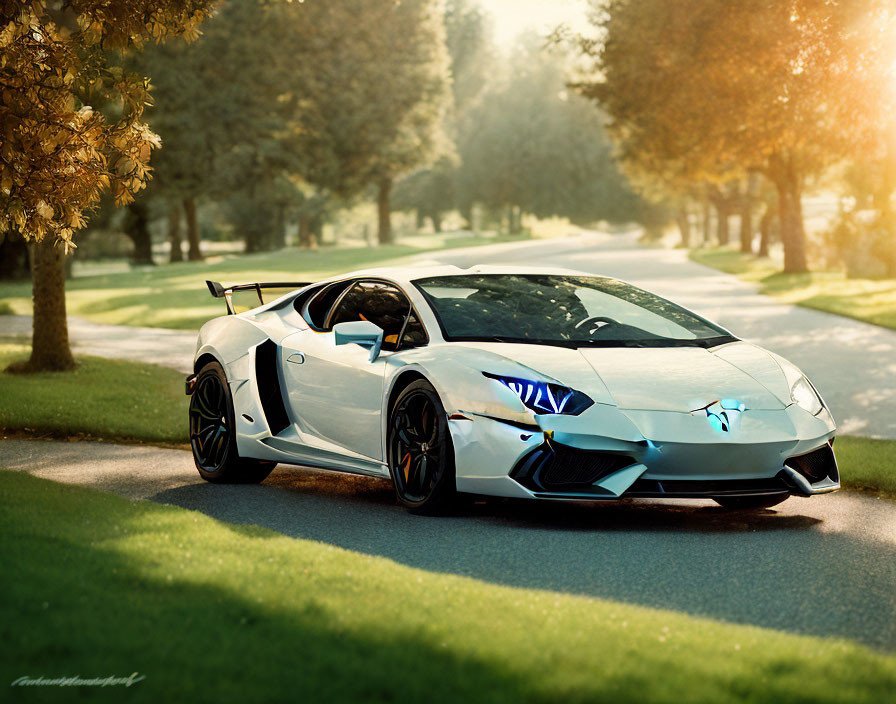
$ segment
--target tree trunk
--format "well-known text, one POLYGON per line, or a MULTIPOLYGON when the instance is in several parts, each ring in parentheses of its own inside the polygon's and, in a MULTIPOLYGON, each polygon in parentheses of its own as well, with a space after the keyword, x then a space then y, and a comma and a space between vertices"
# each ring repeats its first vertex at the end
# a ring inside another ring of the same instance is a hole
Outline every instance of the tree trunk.
POLYGON ((775 216, 774 209, 767 204, 759 224, 760 238, 759 249, 757 254, 761 257, 769 257, 769 252, 772 224, 775 216))
POLYGON ((808 271, 805 242, 805 238, 800 192, 798 188, 790 188, 785 186, 783 190, 779 190, 781 237, 784 248, 784 273, 804 273, 808 271))
POLYGON ((466 230, 474 230, 473 213, 473 203, 466 203, 461 205, 459 209, 460 214, 464 221, 464 226, 466 230))
POLYGON ((272 249, 283 249, 286 245, 286 228, 285 207, 282 205, 274 205, 274 218, 272 238, 272 249))
POLYGON ((435 233, 441 233, 442 229, 442 221, 441 214, 437 212, 430 216, 433 224, 433 226, 435 233))
POLYGON ((179 202, 175 200, 169 201, 168 224, 168 237, 170 245, 170 256, 169 261, 173 263, 183 261, 181 225, 181 207, 179 202))
POLYGON ((189 197, 183 200, 184 211, 186 218, 188 245, 188 259, 191 261, 201 261, 203 258, 200 248, 200 234, 197 219, 195 198, 189 197))
POLYGON ((717 202, 715 205, 717 216, 717 241, 720 246, 725 246, 729 244, 730 238, 729 224, 730 210, 727 202, 717 202))
POLYGON ((311 218, 310 226, 311 234, 311 241, 312 247, 317 247, 323 240, 324 215, 317 215, 311 218))
POLYGON ((781 240, 784 248, 784 273, 803 273, 808 272, 806 252, 806 238, 804 226, 801 199, 801 179, 793 162, 793 156, 773 155, 769 163, 769 176, 775 185, 778 197, 778 208, 781 240))
POLYGON ((32 351, 29 361, 18 370, 31 372, 40 371, 60 371, 74 369, 75 363, 70 349, 67 325, 65 291, 65 247, 55 244, 54 238, 46 237, 42 241, 31 246, 33 293, 33 324, 32 351))
POLYGON ((681 241, 680 246, 684 248, 689 248, 691 244, 691 224, 688 209, 683 205, 678 208, 676 215, 676 220, 680 233, 681 241))
POLYGON ((701 207, 702 211, 701 216, 701 229, 702 243, 704 246, 708 245, 711 239, 711 205, 709 200, 705 195, 702 199, 701 207))
POLYGON ((153 265, 152 248, 151 238, 148 227, 148 207, 145 201, 134 201, 128 205, 129 217, 127 232, 134 244, 132 259, 134 265, 153 265))
POLYGON ((425 216, 423 212, 418 208, 415 212, 415 229, 418 231, 424 227, 425 223, 425 216))
POLYGON ((306 214, 301 214, 299 218, 299 246, 306 249, 311 247, 312 234, 311 229, 311 217, 306 214))
POLYGON ((508 209, 508 230, 509 234, 514 235, 520 234, 522 229, 521 224, 522 210, 516 206, 510 206, 508 209))
POLYGON ((753 208, 757 183, 757 178, 755 173, 750 173, 745 184, 744 192, 741 197, 740 204, 740 247, 742 253, 751 254, 753 249, 752 245, 753 235, 753 225, 752 220, 753 208))
POLYGON ((392 186, 392 179, 389 177, 384 177, 379 181, 378 200, 378 240, 379 244, 384 245, 393 243, 393 236, 391 224, 391 212, 390 197, 392 186))

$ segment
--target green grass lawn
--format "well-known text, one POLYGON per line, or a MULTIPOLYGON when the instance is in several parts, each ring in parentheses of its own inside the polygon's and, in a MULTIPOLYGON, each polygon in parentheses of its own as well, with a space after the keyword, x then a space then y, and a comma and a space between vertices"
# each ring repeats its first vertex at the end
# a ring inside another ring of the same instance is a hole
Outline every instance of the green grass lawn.
MULTIPOLYGON (((104 323, 183 329, 197 329, 210 318, 221 315, 224 310, 224 301, 212 299, 204 283, 208 279, 231 283, 263 281, 311 281, 356 269, 397 264, 412 255, 443 249, 521 240, 520 238, 492 237, 462 237, 442 238, 433 236, 427 246, 400 245, 311 250, 291 249, 268 253, 210 258, 207 262, 168 264, 121 273, 75 278, 67 283, 67 313, 104 323)), ((29 314, 31 310, 31 282, 0 282, 0 310, 5 308, 19 314, 29 314)), ((253 293, 234 296, 235 303, 256 301, 253 293)))
POLYGON ((221 702, 272 701, 327 702, 584 702, 885 702, 896 692, 896 656, 874 652, 850 642, 798 636, 596 599, 492 585, 467 578, 431 573, 315 542, 288 538, 259 527, 225 524, 195 512, 64 485, 14 472, 0 472, 0 517, 3 603, 0 625, 0 680, 7 684, 22 676, 126 676, 136 672, 146 678, 126 691, 113 688, 76 692, 58 687, 12 691, 15 700, 97 700, 143 702, 170 700, 221 702))
POLYGON ((850 436, 840 436, 835 441, 835 448, 842 484, 844 488, 880 494, 896 500, 896 440, 873 439, 850 436))
MULTIPOLYGON (((79 366, 72 372, 52 372, 24 375, 0 373, 0 428, 23 430, 60 437, 83 436, 115 440, 143 441, 158 443, 187 443, 187 398, 184 393, 184 374, 155 365, 88 357, 78 357, 79 366)), ((23 344, 0 342, 0 371, 13 361, 28 357, 29 347, 23 344)))
POLYGON ((776 297, 786 302, 841 315, 896 330, 896 280, 848 279, 843 272, 814 272, 807 274, 782 274, 777 263, 772 260, 743 254, 738 251, 729 249, 700 249, 691 251, 690 258, 694 261, 736 275, 745 280, 757 283, 762 293, 776 297))

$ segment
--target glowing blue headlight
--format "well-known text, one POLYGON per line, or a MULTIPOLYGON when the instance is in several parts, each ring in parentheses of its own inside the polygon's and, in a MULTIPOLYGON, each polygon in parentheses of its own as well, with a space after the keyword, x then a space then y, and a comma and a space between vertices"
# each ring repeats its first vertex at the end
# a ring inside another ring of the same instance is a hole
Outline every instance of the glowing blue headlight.
POLYGON ((513 391, 520 399, 524 405, 536 414, 554 414, 577 415, 581 413, 593 404, 593 400, 583 393, 563 386, 546 382, 529 380, 492 374, 487 372, 482 372, 485 377, 499 381, 513 391))

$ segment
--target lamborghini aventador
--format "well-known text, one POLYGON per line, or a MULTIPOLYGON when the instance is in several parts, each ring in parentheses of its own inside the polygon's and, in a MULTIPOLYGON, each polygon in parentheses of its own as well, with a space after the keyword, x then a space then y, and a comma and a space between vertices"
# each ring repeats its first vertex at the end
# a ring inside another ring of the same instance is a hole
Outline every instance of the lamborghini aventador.
POLYGON ((191 446, 199 474, 210 482, 261 482, 278 463, 390 478, 400 502, 417 513, 443 511, 458 494, 545 500, 597 501, 624 498, 706 498, 733 509, 767 508, 794 496, 810 496, 838 490, 839 476, 833 449, 835 422, 815 387, 792 363, 665 299, 617 279, 560 269, 446 266, 362 271, 311 283, 207 284, 213 296, 225 299, 227 314, 205 323, 199 334, 193 374, 187 378, 191 446), (232 296, 253 291, 260 305, 238 314, 232 296), (280 288, 290 292, 264 304, 264 293, 280 288))

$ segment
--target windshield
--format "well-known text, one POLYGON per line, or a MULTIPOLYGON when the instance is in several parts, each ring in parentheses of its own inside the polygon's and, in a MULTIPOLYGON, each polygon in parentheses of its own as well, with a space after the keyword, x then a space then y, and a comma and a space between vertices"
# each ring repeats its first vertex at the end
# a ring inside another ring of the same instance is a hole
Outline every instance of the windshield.
POLYGON ((710 346, 736 340, 728 332, 678 305, 646 291, 616 280, 600 277, 553 275, 482 274, 434 277, 416 280, 414 284, 423 292, 438 319, 446 340, 468 340, 557 344, 572 346, 710 346))

